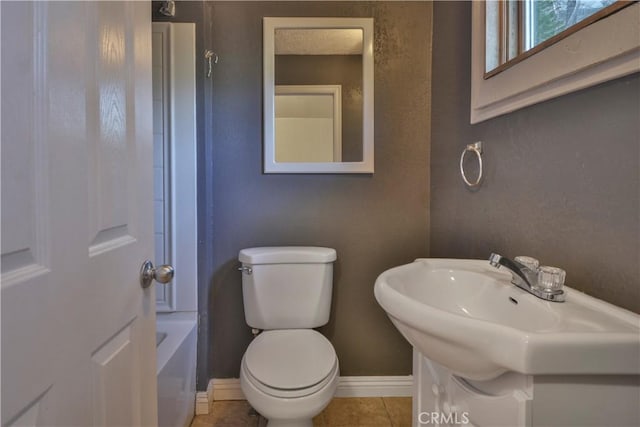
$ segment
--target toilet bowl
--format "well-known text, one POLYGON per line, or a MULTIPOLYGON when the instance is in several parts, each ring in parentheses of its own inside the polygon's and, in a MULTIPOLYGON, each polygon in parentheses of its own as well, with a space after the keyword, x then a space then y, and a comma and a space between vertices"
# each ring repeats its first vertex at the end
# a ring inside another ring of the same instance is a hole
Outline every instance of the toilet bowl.
POLYGON ((339 374, 339 364, 333 348, 328 340, 315 330, 303 329, 301 330, 276 330, 263 332, 250 344, 242 360, 240 377, 241 387, 249 403, 262 415, 267 418, 269 427, 294 426, 313 426, 312 418, 319 414, 328 404, 333 396, 337 387, 339 374))
POLYGON ((328 323, 332 290, 333 262, 336 258, 335 249, 314 247, 261 247, 241 250, 239 256, 242 266, 243 299, 247 324, 256 330, 262 330, 249 345, 242 359, 240 375, 240 384, 247 400, 252 407, 268 420, 267 427, 305 427, 313 425, 312 419, 328 405, 336 391, 339 375, 339 363, 334 349, 328 339, 313 329, 328 323))

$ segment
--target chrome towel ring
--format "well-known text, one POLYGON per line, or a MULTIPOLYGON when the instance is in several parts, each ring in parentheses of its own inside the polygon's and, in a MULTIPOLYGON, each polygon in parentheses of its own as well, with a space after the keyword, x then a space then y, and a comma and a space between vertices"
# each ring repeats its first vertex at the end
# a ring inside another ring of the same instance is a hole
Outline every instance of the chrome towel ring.
POLYGON ((482 151, 482 141, 477 142, 472 144, 468 144, 461 154, 459 167, 462 178, 467 186, 474 188, 479 186, 482 179, 483 172, 482 151), (479 168, 478 176, 475 182, 470 182, 467 178, 464 169, 464 160, 465 154, 469 151, 475 153, 478 160, 479 168))

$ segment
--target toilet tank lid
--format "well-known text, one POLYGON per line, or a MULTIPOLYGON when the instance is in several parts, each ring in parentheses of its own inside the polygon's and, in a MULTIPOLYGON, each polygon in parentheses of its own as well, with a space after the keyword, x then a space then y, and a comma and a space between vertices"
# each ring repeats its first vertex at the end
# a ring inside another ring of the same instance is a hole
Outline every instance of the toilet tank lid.
POLYGON ((269 264, 292 263, 326 263, 335 261, 337 257, 335 249, 322 247, 298 246, 285 246, 281 247, 259 247, 242 249, 239 254, 239 261, 248 264, 269 264))

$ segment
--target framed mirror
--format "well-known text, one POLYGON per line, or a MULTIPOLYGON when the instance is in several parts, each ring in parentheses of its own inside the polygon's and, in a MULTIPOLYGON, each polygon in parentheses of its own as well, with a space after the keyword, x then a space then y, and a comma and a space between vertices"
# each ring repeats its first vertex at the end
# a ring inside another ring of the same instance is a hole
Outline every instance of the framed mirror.
POLYGON ((374 173, 374 154, 373 23, 373 18, 263 18, 264 150, 264 173, 374 173))

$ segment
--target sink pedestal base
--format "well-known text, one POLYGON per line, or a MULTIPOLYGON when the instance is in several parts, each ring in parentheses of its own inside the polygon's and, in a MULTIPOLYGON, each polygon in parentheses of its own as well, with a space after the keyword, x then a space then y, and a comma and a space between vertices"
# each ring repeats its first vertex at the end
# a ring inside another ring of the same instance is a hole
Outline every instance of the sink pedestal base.
POLYGON ((454 426, 461 425, 481 427, 507 426, 512 427, 561 426, 630 426, 640 425, 640 375, 527 375, 511 372, 489 381, 470 381, 456 376, 448 369, 428 359, 414 348, 413 361, 414 390, 413 395, 413 426, 454 426))

